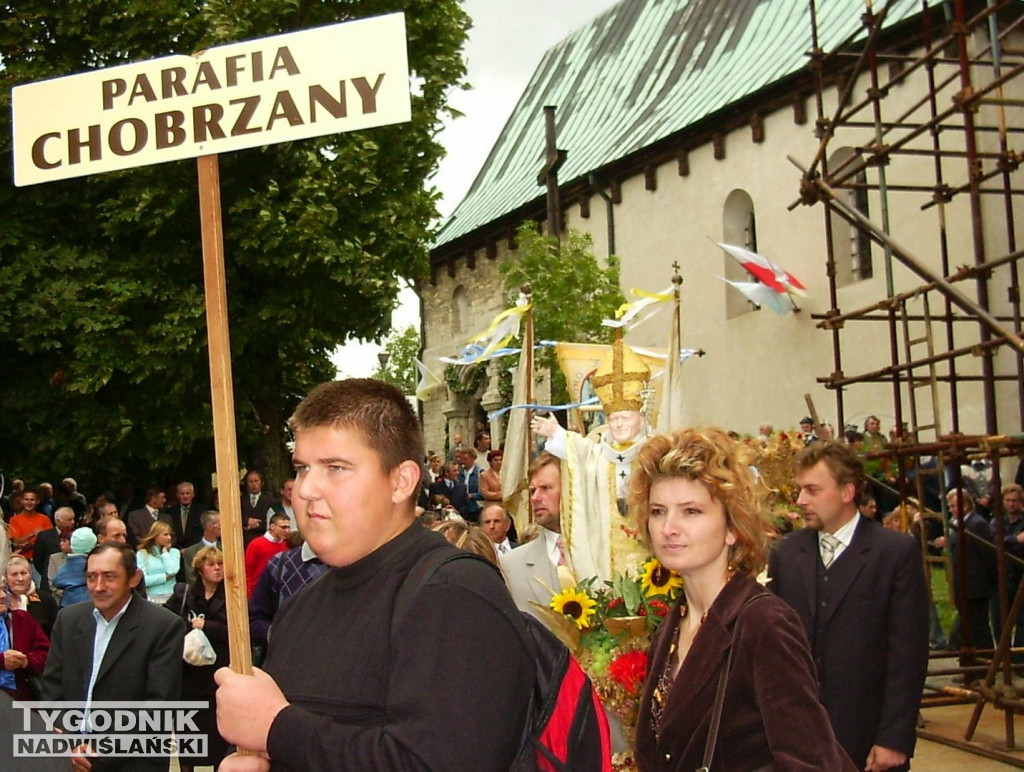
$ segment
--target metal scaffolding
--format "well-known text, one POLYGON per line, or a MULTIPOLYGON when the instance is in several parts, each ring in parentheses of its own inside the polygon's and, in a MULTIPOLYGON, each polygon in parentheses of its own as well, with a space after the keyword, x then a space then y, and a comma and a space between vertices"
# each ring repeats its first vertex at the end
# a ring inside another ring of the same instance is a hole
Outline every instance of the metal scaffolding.
MULTIPOLYGON (((960 465, 981 458, 991 462, 993 489, 1001 490, 1000 459, 1024 455, 1024 356, 1019 285, 1020 259, 1016 230, 1023 224, 1020 144, 1024 133, 1024 18, 1020 1, 921 0, 921 14, 896 30, 884 23, 890 2, 875 10, 867 0, 861 33, 829 53, 820 49, 817 2, 809 0, 819 147, 808 165, 791 158, 803 174, 798 205, 823 205, 830 309, 814 317, 833 340, 833 372, 817 380, 835 393, 837 426, 845 426, 844 391, 862 384, 890 384, 897 435, 883 454, 897 470, 895 488, 902 503, 913 497, 923 503, 928 473, 944 486, 961 487, 960 465), (877 365, 856 374, 844 372, 844 346, 855 346, 848 333, 864 324, 887 325, 888 351, 879 349, 877 365), (885 297, 855 310, 840 309, 841 287, 873 275, 873 261, 883 266, 885 297), (984 419, 972 435, 961 432, 961 405, 980 394, 984 419), (894 215, 914 212, 913 223, 894 222, 894 215), (969 264, 955 264, 970 254, 969 264)), ((973 690, 945 686, 924 697, 923 706, 956 700, 977 702, 963 741, 968 748, 982 710, 989 704, 1005 713, 1007 751, 1015 747, 1013 715, 1024 710, 1024 696, 1013 689, 1008 623, 993 653, 975 650, 965 620, 958 667, 932 670, 929 675, 984 676, 973 690)), ((1014 621, 1024 596, 1008 597, 1005 566, 1014 557, 1005 552, 1001 496, 992 499, 1002 618, 1014 621)), ((962 579, 965 568, 962 545, 950 563, 962 579)), ((944 499, 939 499, 944 528, 949 526, 944 499)), ((958 545, 965 542, 961 518, 958 545)), ((1019 757, 1002 759, 1022 766, 1019 757)))

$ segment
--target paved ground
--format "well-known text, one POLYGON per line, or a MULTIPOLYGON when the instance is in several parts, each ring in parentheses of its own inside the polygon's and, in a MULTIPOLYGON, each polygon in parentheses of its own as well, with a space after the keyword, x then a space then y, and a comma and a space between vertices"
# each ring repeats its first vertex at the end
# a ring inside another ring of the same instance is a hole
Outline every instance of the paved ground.
POLYGON ((927 708, 923 711, 924 725, 919 731, 920 736, 912 766, 914 770, 927 772, 953 770, 957 772, 984 772, 1024 767, 1024 724, 1012 717, 1018 747, 1017 751, 1006 751, 1004 714, 988 705, 984 708, 972 741, 973 752, 924 738, 931 737, 946 738, 955 743, 965 744, 964 735, 974 710, 973 704, 927 708), (985 752, 1006 757, 1005 761, 980 755, 985 752))
MULTIPOLYGON (((964 738, 975 711, 975 701, 964 704, 924 708, 922 714, 925 723, 918 729, 919 739, 913 765, 913 770, 955 770, 959 772, 982 772, 990 770, 1024 769, 1024 725, 1016 716, 997 710, 989 703, 984 706, 970 742, 964 738), (1016 749, 1007 749, 1008 726, 1010 736, 1015 739, 1016 749)), ((926 684, 927 693, 932 696, 973 693, 963 691, 958 677, 945 675, 929 675, 926 684)), ((956 658, 940 658, 931 660, 929 668, 930 673, 947 673, 956 668, 956 658)), ((1019 690, 1024 688, 1024 683, 1019 676, 1014 678, 1014 686, 1019 690)))

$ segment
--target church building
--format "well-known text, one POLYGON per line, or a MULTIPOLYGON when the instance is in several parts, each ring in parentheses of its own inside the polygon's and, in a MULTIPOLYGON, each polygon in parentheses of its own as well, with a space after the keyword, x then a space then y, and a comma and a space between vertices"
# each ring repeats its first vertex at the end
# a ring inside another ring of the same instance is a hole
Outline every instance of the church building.
MULTIPOLYGON (((430 277, 418 285, 423 317, 423 362, 436 372, 509 304, 498 265, 515 254, 515 230, 526 221, 545 229, 552 204, 562 233, 571 229, 591 234, 597 258, 620 257, 622 291, 660 292, 670 287, 675 263, 682 277, 681 346, 706 351, 681 366, 686 421, 755 434, 761 423, 793 428, 807 412, 807 393, 825 422, 861 425, 871 413, 891 427, 896 419, 949 431, 954 404, 960 432, 986 432, 983 356, 946 359, 914 371, 942 388, 919 389, 905 377, 894 386, 893 362, 938 353, 968 347, 987 337, 970 310, 978 302, 1006 329, 1020 329, 1015 259, 955 284, 971 303, 957 306, 930 292, 881 306, 860 318, 828 323, 971 265, 1011 254, 1023 225, 1019 158, 1023 121, 1021 3, 965 2, 965 19, 953 18, 955 2, 911 0, 623 0, 551 48, 543 58, 468 193, 441 229, 430 255, 430 277), (720 244, 745 248, 800 280, 807 293, 786 295, 784 313, 753 302, 732 284, 756 281, 720 244), (917 396, 914 421, 893 405, 917 396), (952 403, 947 387, 955 379, 960 388, 952 403), (856 214, 872 226, 850 224, 856 214), (878 375, 849 383, 862 372, 878 375), (922 271, 908 269, 907 254, 922 271)), ((501 404, 492 367, 469 394, 440 388, 422 407, 428 447, 441 451, 456 432, 471 440, 476 422, 501 404)), ((1020 354, 1008 346, 989 348, 1001 431, 1021 432, 1020 354)), ((632 346, 666 348, 669 335, 668 306, 625 336, 632 346)))

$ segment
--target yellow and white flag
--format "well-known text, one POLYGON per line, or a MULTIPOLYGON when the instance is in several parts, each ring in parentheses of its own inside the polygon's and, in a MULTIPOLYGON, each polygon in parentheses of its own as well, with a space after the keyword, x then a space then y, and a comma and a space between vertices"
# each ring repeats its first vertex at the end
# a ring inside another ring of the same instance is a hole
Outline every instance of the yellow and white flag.
POLYGON ((661 395, 657 419, 656 430, 658 434, 665 434, 687 426, 687 419, 685 415, 681 366, 682 362, 681 349, 681 317, 679 287, 673 287, 673 307, 671 317, 665 376, 661 385, 661 395))
POLYGON ((498 350, 506 347, 511 340, 519 337, 519 327, 523 316, 531 306, 528 302, 523 302, 521 298, 519 303, 497 315, 486 330, 472 337, 469 342, 482 347, 481 360, 486 360, 498 350))
POLYGON ((645 309, 653 305, 672 301, 672 288, 670 287, 661 292, 653 293, 634 288, 629 292, 640 299, 635 301, 621 305, 616 311, 615 319, 602 319, 602 325, 610 327, 629 327, 640 313, 645 309))
POLYGON ((419 380, 416 387, 415 394, 416 398, 422 402, 427 401, 436 389, 444 385, 442 380, 425 366, 421 361, 416 360, 416 364, 419 375, 419 380))
MULTIPOLYGON (((532 439, 529 422, 531 411, 524 409, 510 410, 505 436, 503 461, 500 475, 503 503, 520 531, 531 521, 528 490, 528 471, 531 458, 532 439)), ((518 368, 516 373, 512 405, 529 404, 533 402, 533 342, 532 315, 527 315, 525 324, 518 368)))

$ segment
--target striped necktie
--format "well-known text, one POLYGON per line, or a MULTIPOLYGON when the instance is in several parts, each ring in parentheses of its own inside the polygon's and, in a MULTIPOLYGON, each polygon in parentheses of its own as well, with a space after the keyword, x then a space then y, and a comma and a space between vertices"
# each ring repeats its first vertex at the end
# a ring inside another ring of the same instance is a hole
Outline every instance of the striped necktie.
POLYGON ((837 550, 841 543, 834 535, 826 533, 821 533, 819 541, 819 547, 823 564, 826 569, 830 567, 835 558, 837 550))

